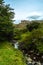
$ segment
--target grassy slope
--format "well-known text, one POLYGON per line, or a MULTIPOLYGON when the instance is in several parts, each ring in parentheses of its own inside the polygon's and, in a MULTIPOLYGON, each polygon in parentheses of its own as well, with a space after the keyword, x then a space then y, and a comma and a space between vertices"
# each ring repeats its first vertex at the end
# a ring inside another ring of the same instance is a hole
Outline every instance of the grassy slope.
POLYGON ((19 50, 14 49, 8 42, 3 42, 5 43, 0 43, 0 65, 26 65, 22 54, 19 50))
POLYGON ((21 40, 20 41, 26 40, 24 39, 31 34, 30 32, 26 32, 26 33, 21 34, 21 40))

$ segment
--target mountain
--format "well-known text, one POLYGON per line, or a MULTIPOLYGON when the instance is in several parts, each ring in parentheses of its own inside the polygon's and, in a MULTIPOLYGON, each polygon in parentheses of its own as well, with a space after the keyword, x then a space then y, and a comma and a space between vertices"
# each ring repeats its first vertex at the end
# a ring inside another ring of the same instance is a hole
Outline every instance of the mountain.
POLYGON ((20 23, 15 25, 16 28, 21 29, 25 29, 27 24, 31 23, 30 22, 29 20, 21 20, 21 22, 20 23))

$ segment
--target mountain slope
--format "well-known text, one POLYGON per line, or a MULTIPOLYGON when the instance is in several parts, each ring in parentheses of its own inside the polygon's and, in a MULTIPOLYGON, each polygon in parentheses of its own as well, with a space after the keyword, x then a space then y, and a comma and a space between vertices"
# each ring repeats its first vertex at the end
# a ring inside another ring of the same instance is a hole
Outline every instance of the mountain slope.
POLYGON ((3 42, 5 43, 0 43, 0 65, 26 65, 24 60, 23 57, 22 51, 21 53, 19 50, 14 49, 11 45, 11 44, 8 43, 10 42, 3 42))

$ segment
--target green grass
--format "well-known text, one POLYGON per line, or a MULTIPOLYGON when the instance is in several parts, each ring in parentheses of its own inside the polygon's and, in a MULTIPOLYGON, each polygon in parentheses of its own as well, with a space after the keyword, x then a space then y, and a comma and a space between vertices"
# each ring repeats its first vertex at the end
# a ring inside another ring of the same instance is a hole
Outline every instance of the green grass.
POLYGON ((24 39, 31 34, 30 32, 26 32, 26 33, 21 34, 21 40, 20 41, 26 40, 24 39))
POLYGON ((25 60, 24 62, 24 58, 22 52, 18 50, 13 48, 11 45, 11 42, 9 45, 9 42, 3 42, 5 43, 0 43, 0 65, 26 65, 25 60))

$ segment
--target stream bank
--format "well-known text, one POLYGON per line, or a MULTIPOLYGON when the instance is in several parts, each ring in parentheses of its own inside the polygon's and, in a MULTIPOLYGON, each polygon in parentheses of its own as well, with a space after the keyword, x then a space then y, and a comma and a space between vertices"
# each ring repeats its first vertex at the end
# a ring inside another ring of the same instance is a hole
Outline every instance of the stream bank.
MULTIPOLYGON (((35 61, 32 59, 31 59, 30 55, 26 56, 28 55, 25 55, 27 65, 43 65, 43 63, 42 63, 39 61, 35 61)), ((15 47, 14 48, 18 49, 18 42, 14 40, 13 39, 13 44, 11 44, 15 47)), ((34 58, 35 60, 35 57, 34 58)))

